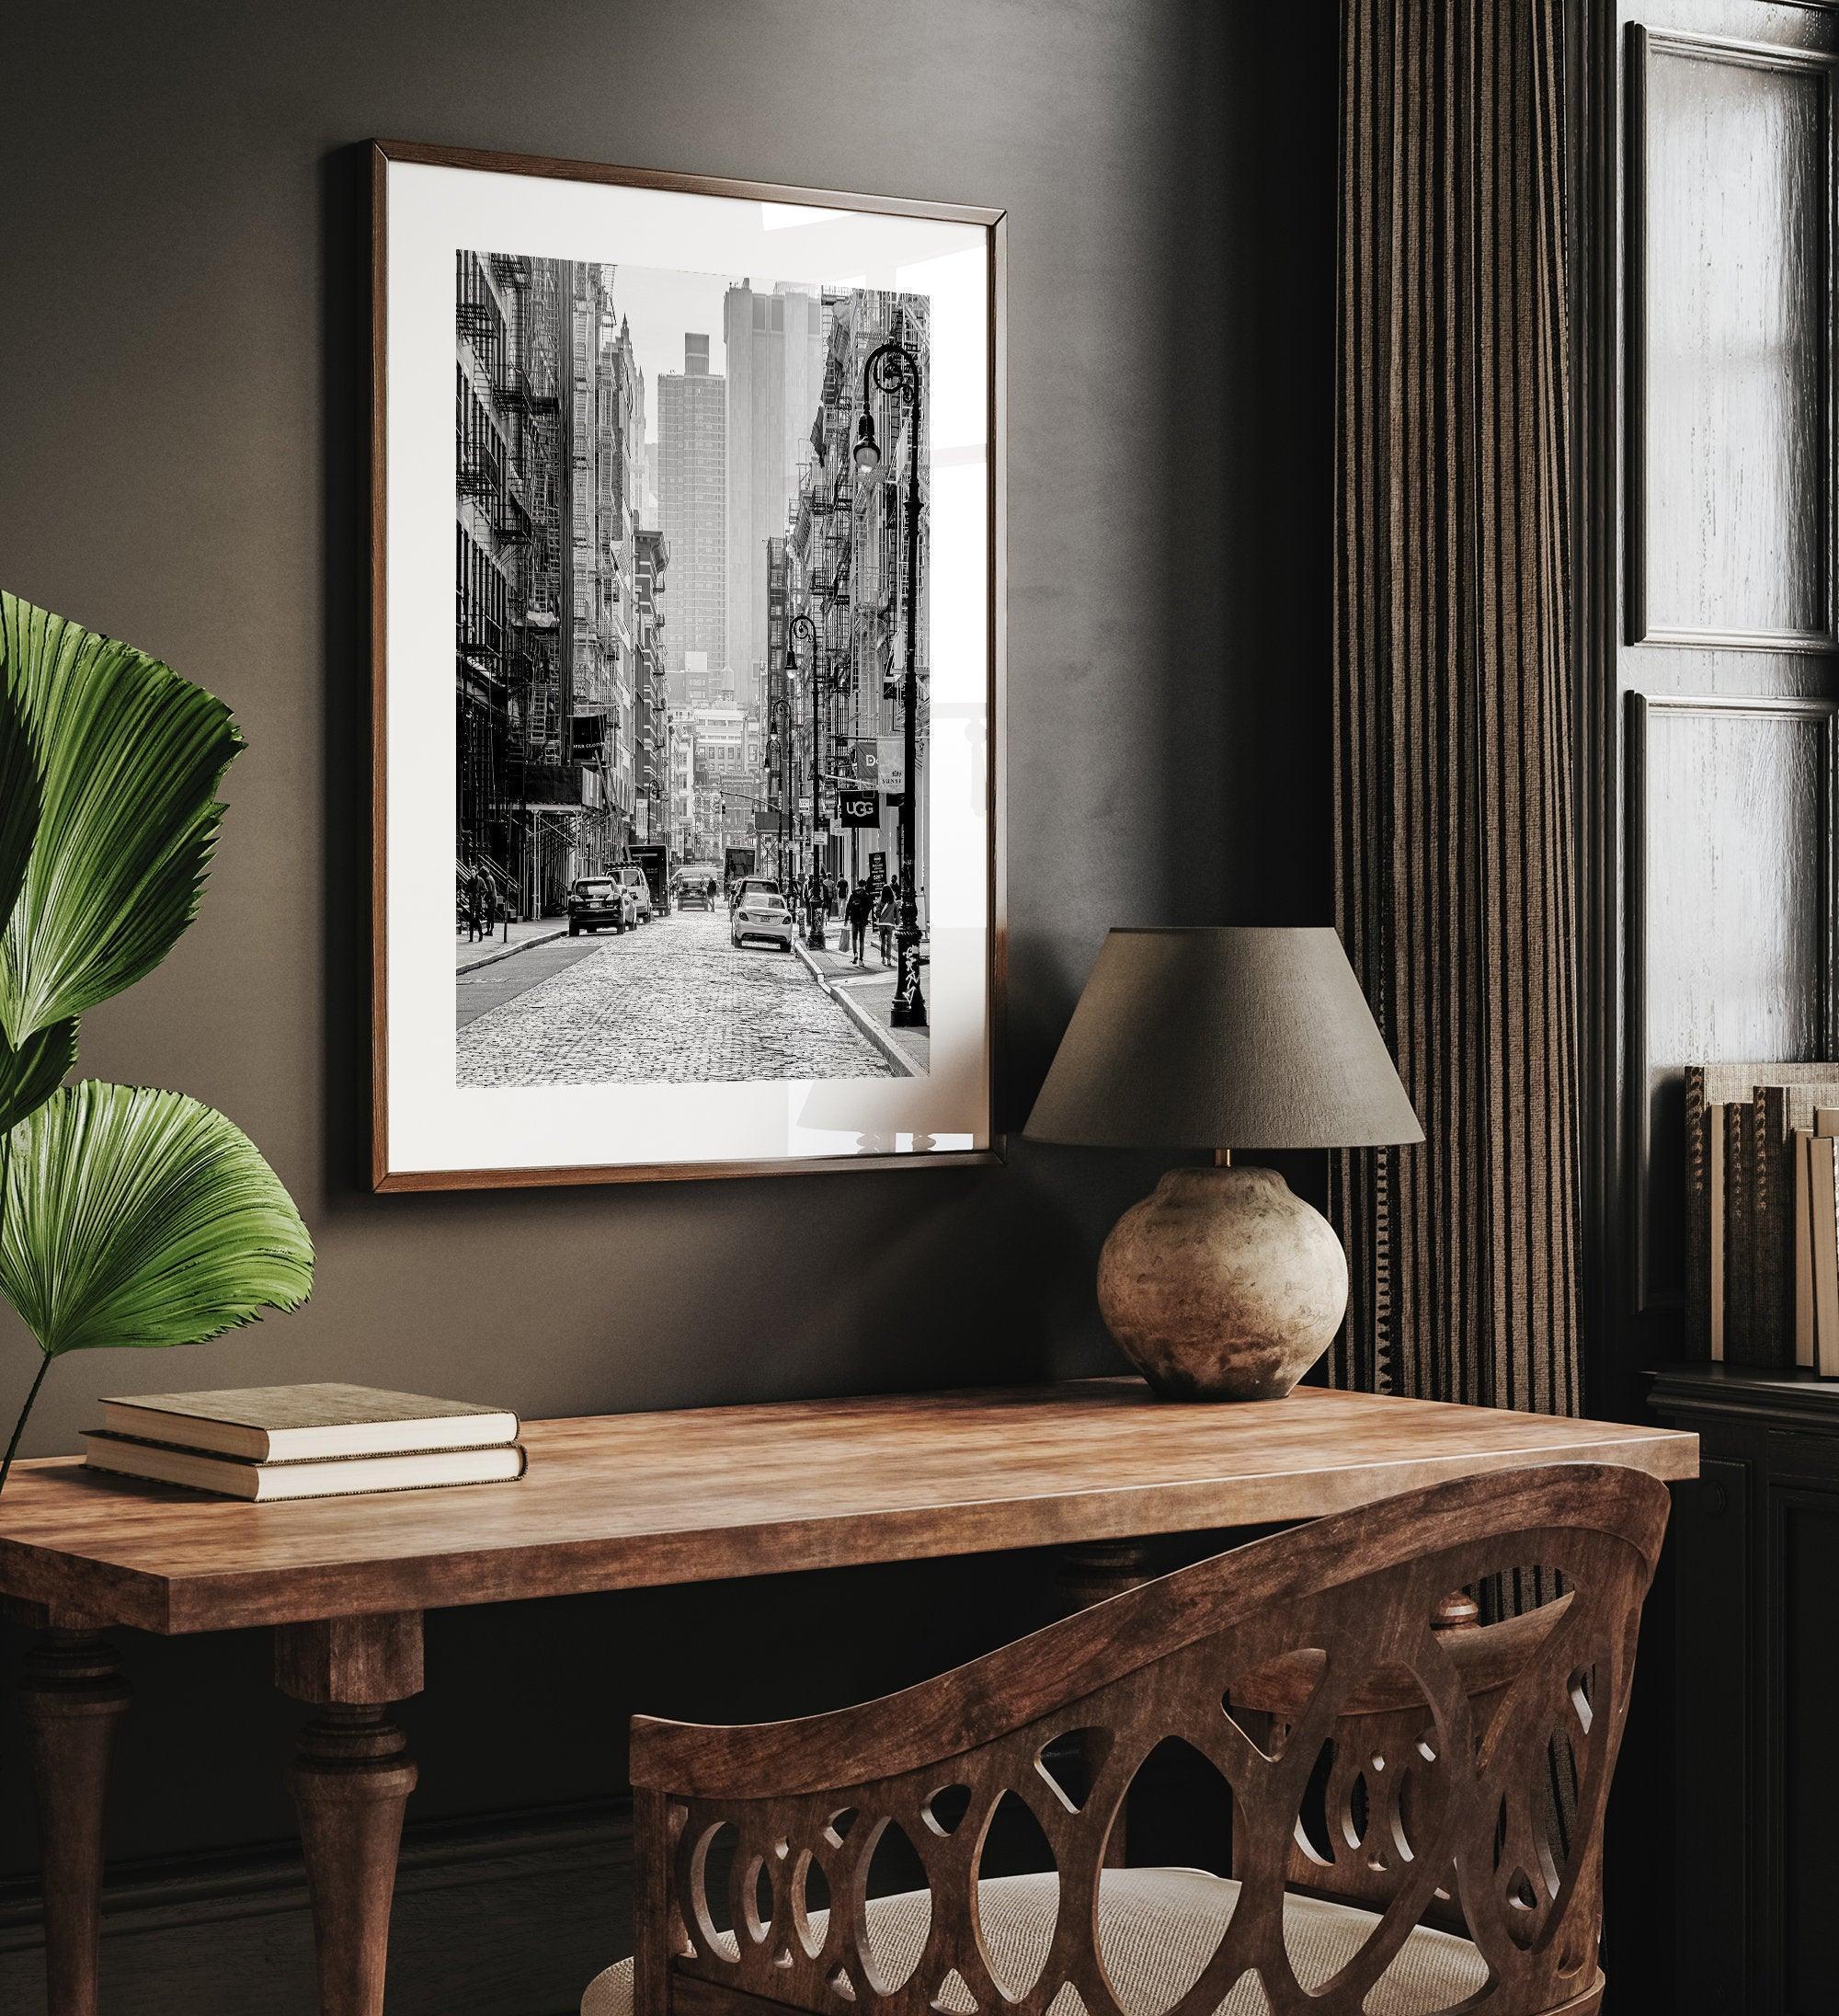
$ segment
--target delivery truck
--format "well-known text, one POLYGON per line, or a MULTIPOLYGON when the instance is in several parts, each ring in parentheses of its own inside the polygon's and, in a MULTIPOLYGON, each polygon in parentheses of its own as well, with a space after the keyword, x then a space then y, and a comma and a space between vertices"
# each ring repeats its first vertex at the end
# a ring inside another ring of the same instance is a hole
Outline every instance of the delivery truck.
POLYGON ((668 847, 660 843, 634 844, 630 850, 630 858, 641 867, 650 890, 654 916, 668 915, 671 906, 670 890, 671 866, 668 847))
POLYGON ((748 846, 729 845, 725 849, 724 874, 724 892, 731 891, 737 882, 756 873, 756 849, 748 846))

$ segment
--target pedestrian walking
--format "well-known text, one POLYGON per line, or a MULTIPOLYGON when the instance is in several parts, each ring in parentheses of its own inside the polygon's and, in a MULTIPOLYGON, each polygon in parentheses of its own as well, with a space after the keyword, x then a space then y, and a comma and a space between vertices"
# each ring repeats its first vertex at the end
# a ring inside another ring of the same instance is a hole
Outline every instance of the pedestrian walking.
POLYGON ((840 913, 847 919, 851 887, 849 879, 845 876, 840 878, 838 884, 838 901, 840 913))
POLYGON ((858 884, 845 902, 844 913, 850 931, 853 964, 865 968, 865 941, 873 909, 871 893, 865 884, 858 884))
POLYGON ((483 876, 475 875, 469 887, 467 899, 468 943, 474 943, 490 936, 490 925, 486 913, 487 898, 485 894, 483 876))
POLYGON ((874 920, 879 940, 879 953, 882 965, 885 967, 892 963, 892 937, 897 920, 897 907, 892 885, 883 888, 878 903, 874 906, 874 920))

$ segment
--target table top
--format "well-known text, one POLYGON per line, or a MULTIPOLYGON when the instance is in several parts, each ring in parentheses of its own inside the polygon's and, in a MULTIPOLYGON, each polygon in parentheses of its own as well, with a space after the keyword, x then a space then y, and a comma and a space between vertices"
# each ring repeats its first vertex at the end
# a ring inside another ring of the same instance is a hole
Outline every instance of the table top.
POLYGON ((519 1483, 258 1506, 95 1472, 66 1458, 17 1464, 0 1505, 0 1594, 67 1617, 174 1633, 1258 1524, 1308 1518, 1466 1473, 1560 1461, 1624 1462, 1667 1480, 1696 1474, 1697 1438, 1682 1432, 1304 1387, 1277 1403, 1164 1404, 1134 1378, 1046 1385, 527 1422, 528 1474, 519 1483))

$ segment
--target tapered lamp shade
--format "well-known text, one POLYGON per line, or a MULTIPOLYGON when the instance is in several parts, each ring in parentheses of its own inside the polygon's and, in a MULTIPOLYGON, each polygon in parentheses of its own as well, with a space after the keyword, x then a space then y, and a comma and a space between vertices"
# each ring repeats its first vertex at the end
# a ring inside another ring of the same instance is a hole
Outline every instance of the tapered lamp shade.
MULTIPOLYGON (((1106 938, 1024 1131, 1027 1139, 1072 1145, 1213 1149, 1223 1165, 1233 1149, 1353 1148, 1421 1141, 1423 1135, 1338 937, 1331 928, 1114 929, 1106 938)), ((1204 1401, 1274 1399, 1285 1395, 1332 1340, 1347 1308, 1348 1266, 1332 1228, 1271 1168, 1220 1165, 1174 1168, 1114 1225, 1099 1261, 1098 1303, 1112 1335, 1163 1397, 1204 1401)))
POLYGON ((1331 927, 1114 928, 1107 936, 1023 1132, 1030 1140, 1071 1145, 1209 1149, 1346 1148, 1421 1141, 1423 1134, 1336 932, 1331 927))

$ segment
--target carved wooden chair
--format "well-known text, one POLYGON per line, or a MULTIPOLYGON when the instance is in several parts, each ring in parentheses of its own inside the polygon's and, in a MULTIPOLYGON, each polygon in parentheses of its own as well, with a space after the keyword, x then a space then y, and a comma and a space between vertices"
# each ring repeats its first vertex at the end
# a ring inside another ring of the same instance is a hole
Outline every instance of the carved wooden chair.
POLYGON ((1603 1814, 1625 1718, 1639 1621, 1668 1514, 1665 1487, 1632 1470, 1570 1464, 1453 1482, 1258 1541, 1120 1595, 951 1673, 881 1701, 796 1722, 727 1728, 635 1719, 632 1756, 638 1869, 637 1953, 589 1986, 583 2016, 1588 2016, 1603 1999, 1597 1958, 1603 1814), (1183 1743, 1230 1789, 1230 1825, 1208 1871, 1117 1867, 1126 1795, 1148 1758, 1183 1743), (1055 1865, 1045 1873, 999 1876, 981 1867, 994 1816, 1011 1799, 1031 1811, 1055 1865), (1531 1569, 1549 1601, 1492 1624, 1438 1630, 1454 1589, 1495 1590, 1531 1569), (902 1835, 925 1887, 872 1896, 871 1863, 902 1835))

